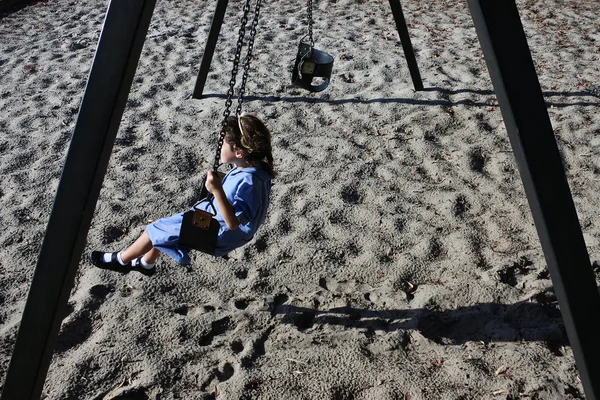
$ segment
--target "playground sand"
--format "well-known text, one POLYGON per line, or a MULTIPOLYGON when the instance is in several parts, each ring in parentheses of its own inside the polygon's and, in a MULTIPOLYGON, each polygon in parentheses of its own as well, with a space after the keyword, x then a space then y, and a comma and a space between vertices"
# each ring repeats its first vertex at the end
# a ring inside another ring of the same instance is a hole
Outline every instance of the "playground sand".
MULTIPOLYGON (((155 276, 121 275, 97 269, 82 257, 43 392, 43 399, 511 399, 580 399, 585 398, 507 134, 466 2, 403 0, 403 7, 426 90, 415 93, 387 0, 315 1, 315 46, 335 56, 331 86, 321 93, 309 93, 290 86, 290 71, 300 38, 307 32, 302 1, 282 0, 263 4, 244 110, 260 115, 272 131, 277 171, 268 219, 250 244, 234 253, 229 261, 194 253, 192 268, 183 268, 163 256, 155 276)), ((4 378, 107 6, 106 1, 50 1, 29 6, 0 19, 0 265, 0 383, 4 378)), ((202 100, 191 98, 214 8, 214 1, 159 1, 156 7, 84 249, 120 250, 132 242, 150 221, 188 208, 198 196, 201 172, 210 167, 233 59, 241 1, 230 1, 202 100)), ((518 5, 597 279, 600 254, 600 93, 598 1, 519 1, 518 5)))

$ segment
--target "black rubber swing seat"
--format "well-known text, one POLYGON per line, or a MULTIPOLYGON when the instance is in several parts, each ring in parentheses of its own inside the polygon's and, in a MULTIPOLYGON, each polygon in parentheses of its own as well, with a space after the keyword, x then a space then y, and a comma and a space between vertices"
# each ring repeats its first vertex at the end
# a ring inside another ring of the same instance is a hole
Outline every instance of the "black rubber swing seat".
POLYGON ((331 55, 320 50, 313 48, 309 43, 301 42, 298 51, 292 74, 292 84, 312 92, 319 92, 324 90, 328 86, 332 70, 334 59, 331 55), (313 78, 323 78, 323 82, 317 85, 312 84, 313 78))

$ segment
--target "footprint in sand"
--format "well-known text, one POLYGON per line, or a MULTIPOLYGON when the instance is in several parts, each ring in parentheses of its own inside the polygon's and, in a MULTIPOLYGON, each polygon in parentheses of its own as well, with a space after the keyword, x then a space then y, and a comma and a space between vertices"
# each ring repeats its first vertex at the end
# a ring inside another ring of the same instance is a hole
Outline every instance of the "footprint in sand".
POLYGON ((112 243, 116 241, 120 238, 126 233, 126 229, 121 229, 117 227, 111 226, 104 228, 102 242, 104 245, 112 243))
POLYGON ((136 297, 142 294, 143 290, 140 289, 135 287, 128 284, 125 284, 118 288, 118 294, 122 297, 126 298, 131 297, 136 297))
POLYGON ((92 313, 88 308, 79 312, 63 324, 60 331, 55 348, 56 353, 62 353, 86 341, 92 335, 92 313))
POLYGON ((281 307, 289 298, 286 294, 278 294, 273 298, 273 303, 271 307, 271 316, 273 317, 279 312, 281 307))
POLYGON ((249 305, 252 301, 252 299, 238 299, 234 301, 234 307, 239 310, 243 310, 247 309, 249 305))
POLYGON ((220 382, 224 382, 228 380, 234 375, 235 371, 233 365, 228 362, 227 362, 219 369, 215 370, 215 375, 218 381, 220 382))
MULTIPOLYGON (((200 387, 202 391, 206 391, 210 388, 214 386, 213 380, 216 379, 220 383, 228 381, 235 373, 235 369, 233 365, 229 362, 225 362, 221 367, 213 369, 209 374, 207 378, 200 387)), ((204 399, 214 399, 214 393, 211 393, 201 398, 204 399)))
POLYGON ((275 326, 271 325, 256 339, 252 345, 250 353, 246 356, 242 358, 241 363, 244 368, 248 368, 252 367, 257 359, 262 356, 266 353, 265 344, 269 338, 275 326))
POLYGON ((230 345, 230 349, 236 354, 241 353, 244 349, 244 345, 242 341, 238 339, 235 339, 230 345))
POLYGON ((106 299, 107 295, 111 293, 115 290, 113 286, 109 285, 98 284, 93 286, 89 289, 89 293, 95 298, 102 299, 106 299))
POLYGON ((236 278, 241 279, 246 279, 248 276, 248 270, 246 269, 241 269, 237 271, 235 271, 235 274, 236 278))
POLYGON ((188 316, 192 317, 196 316, 215 311, 217 309, 211 305, 206 305, 198 307, 191 307, 187 304, 181 304, 173 309, 173 312, 182 316, 188 316))
POLYGON ((207 346, 211 344, 215 336, 221 335, 231 328, 231 322, 232 324, 231 318, 228 316, 212 322, 209 332, 201 336, 198 343, 202 346, 207 346))
POLYGON ((189 306, 186 304, 184 304, 179 306, 174 309, 173 310, 174 313, 184 316, 187 316, 189 310, 189 306))

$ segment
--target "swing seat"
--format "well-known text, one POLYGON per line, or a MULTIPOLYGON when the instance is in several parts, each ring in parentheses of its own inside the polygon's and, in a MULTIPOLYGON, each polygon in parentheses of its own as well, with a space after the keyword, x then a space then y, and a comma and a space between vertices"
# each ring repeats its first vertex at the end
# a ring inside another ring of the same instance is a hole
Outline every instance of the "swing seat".
POLYGON ((320 50, 314 48, 309 44, 301 41, 292 73, 292 84, 312 92, 320 92, 327 88, 330 80, 334 59, 331 55, 320 50), (323 82, 318 85, 312 85, 313 78, 324 78, 323 82))

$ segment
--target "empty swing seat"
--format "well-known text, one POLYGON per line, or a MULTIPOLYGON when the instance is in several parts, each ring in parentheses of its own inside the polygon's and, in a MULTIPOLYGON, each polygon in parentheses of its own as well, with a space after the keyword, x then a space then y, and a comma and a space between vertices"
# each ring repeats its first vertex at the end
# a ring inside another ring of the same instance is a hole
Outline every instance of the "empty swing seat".
POLYGON ((324 90, 328 86, 332 70, 334 59, 331 55, 320 50, 314 48, 308 43, 301 42, 299 46, 298 52, 292 73, 292 83, 297 86, 312 92, 319 92, 324 90), (323 82, 317 85, 312 84, 313 78, 323 78, 323 82))

